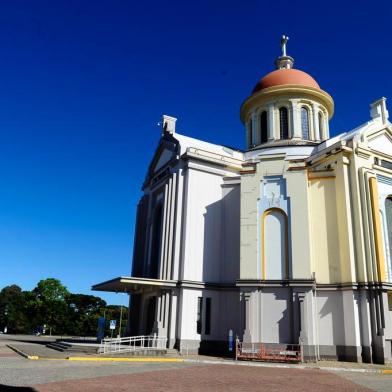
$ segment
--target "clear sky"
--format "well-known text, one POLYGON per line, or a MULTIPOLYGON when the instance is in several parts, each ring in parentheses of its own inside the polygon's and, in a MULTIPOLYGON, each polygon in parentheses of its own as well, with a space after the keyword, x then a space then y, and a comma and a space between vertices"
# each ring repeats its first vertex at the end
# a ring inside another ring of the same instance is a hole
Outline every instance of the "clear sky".
MULTIPOLYGON (((295 67, 310 73, 335 100, 335 115, 331 123, 332 135, 351 129, 369 119, 368 104, 383 95, 392 99, 390 24, 392 7, 389 2, 345 1, 173 1, 79 0, 75 1, 3 0, 0 5, 0 287, 14 283, 31 290, 39 279, 57 277, 73 292, 90 293, 90 285, 121 275, 129 275, 131 266, 135 209, 147 167, 159 140, 160 130, 156 125, 163 113, 178 117, 177 132, 208 141, 243 148, 244 131, 239 119, 239 107, 260 77, 273 69, 273 63, 278 54, 281 33, 289 34, 288 53, 295 58, 295 67)), ((119 295, 95 293, 112 303, 125 303, 119 295)))

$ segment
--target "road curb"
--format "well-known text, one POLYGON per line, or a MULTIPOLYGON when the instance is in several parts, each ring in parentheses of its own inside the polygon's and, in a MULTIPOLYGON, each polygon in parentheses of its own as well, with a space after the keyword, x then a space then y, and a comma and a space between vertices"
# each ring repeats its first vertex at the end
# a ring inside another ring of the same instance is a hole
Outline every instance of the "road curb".
POLYGON ((275 363, 258 362, 242 361, 232 361, 212 360, 190 359, 184 359, 184 362, 194 363, 217 364, 223 365, 246 366, 260 367, 281 368, 288 368, 305 370, 308 369, 312 369, 328 371, 335 372, 349 372, 364 373, 383 374, 387 374, 392 375, 392 369, 376 369, 354 368, 327 367, 319 366, 310 366, 298 364, 298 365, 291 364, 275 363))
POLYGON ((103 362, 184 362, 185 360, 181 358, 172 358, 150 357, 136 357, 132 358, 128 357, 75 357, 67 357, 66 359, 70 361, 80 361, 103 362))
POLYGON ((6 346, 14 351, 20 355, 28 359, 33 360, 38 360, 39 358, 39 356, 35 356, 35 355, 32 356, 27 354, 13 346, 8 344, 6 344, 6 346))

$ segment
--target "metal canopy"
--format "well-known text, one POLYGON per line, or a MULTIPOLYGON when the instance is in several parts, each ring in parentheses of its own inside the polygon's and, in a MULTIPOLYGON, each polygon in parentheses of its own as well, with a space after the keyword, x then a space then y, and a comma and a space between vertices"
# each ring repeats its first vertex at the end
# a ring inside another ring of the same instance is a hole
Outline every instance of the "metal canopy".
POLYGON ((165 280, 145 278, 129 277, 118 277, 111 280, 96 284, 92 286, 92 290, 96 291, 117 292, 139 292, 147 290, 160 289, 171 289, 176 287, 178 281, 170 280, 165 280))

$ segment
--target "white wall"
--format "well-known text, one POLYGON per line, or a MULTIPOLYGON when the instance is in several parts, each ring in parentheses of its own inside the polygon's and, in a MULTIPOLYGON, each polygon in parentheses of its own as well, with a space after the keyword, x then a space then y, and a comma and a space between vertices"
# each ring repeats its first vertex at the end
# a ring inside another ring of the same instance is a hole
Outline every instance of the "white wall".
POLYGON ((220 282, 233 282, 237 279, 239 279, 240 267, 240 184, 227 186, 222 188, 223 198, 223 210, 222 233, 223 238, 222 245, 222 255, 220 269, 220 282))
POLYGON ((187 206, 186 212, 186 234, 184 244, 185 248, 184 259, 183 279, 197 281, 209 281, 213 282, 219 280, 219 262, 221 258, 222 240, 221 232, 222 230, 222 177, 217 175, 207 173, 189 168, 188 179, 187 206))
POLYGON ((291 338, 291 327, 289 311, 289 294, 288 290, 284 290, 264 289, 262 295, 262 314, 261 321, 262 325, 261 330, 261 341, 268 343, 292 343, 291 338))
POLYGON ((345 336, 343 310, 343 301, 341 292, 335 291, 337 292, 318 292, 317 295, 318 323, 318 327, 319 345, 344 345, 345 336))
POLYGON ((386 218, 385 199, 392 194, 392 185, 382 182, 382 176, 378 176, 379 207, 381 215, 381 219, 384 243, 385 266, 385 270, 386 276, 389 282, 392 282, 392 256, 390 251, 391 247, 391 244, 389 244, 388 232, 388 228, 386 218))
POLYGON ((240 306, 240 297, 237 291, 200 290, 192 289, 184 289, 182 293, 181 320, 181 324, 180 339, 185 340, 227 340, 228 336, 228 332, 231 328, 235 334, 242 335, 243 329, 240 306), (211 327, 209 336, 205 334, 206 306, 206 297, 211 298, 211 327), (201 334, 197 334, 197 315, 198 297, 203 297, 203 311, 202 315, 203 321, 201 334))

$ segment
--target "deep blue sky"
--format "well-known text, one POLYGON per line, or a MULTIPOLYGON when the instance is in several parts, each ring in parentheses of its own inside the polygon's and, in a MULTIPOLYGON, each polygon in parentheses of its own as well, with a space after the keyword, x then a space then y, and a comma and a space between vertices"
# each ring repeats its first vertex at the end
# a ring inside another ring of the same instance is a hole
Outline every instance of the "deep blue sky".
MULTIPOLYGON (((297 67, 310 73, 335 100, 335 116, 331 123, 332 135, 354 127, 367 120, 369 102, 382 96, 392 97, 390 28, 391 8, 389 3, 361 1, 346 2, 246 1, 77 1, 3 0, 0 6, 0 287, 14 283, 31 290, 39 279, 57 277, 73 292, 89 293, 92 284, 130 273, 133 239, 135 208, 146 169, 158 142, 160 131, 156 124, 164 113, 178 117, 178 131, 196 138, 243 148, 244 134, 239 118, 239 107, 259 78, 273 69, 274 60, 278 54, 281 33, 289 34, 288 53, 295 58, 297 67)), ((111 303, 125 303, 117 294, 101 294, 111 303)))

